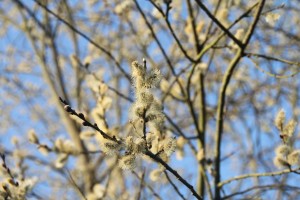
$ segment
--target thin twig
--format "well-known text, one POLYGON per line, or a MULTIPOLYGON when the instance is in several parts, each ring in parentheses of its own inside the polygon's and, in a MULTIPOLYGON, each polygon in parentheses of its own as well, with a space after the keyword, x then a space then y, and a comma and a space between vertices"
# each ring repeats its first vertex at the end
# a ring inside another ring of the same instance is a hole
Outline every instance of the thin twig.
POLYGON ((174 189, 179 196, 184 200, 186 200, 186 199, 183 195, 183 193, 182 195, 178 188, 173 182, 170 177, 169 177, 167 172, 165 170, 164 173, 167 179, 174 189))
POLYGON ((137 198, 135 199, 140 200, 141 199, 141 195, 143 188, 144 183, 143 185, 145 174, 145 169, 142 174, 142 177, 140 179, 140 184, 139 189, 137 194, 137 198))
MULTIPOLYGON (((146 186, 156 198, 162 200, 162 198, 158 195, 160 194, 156 193, 152 187, 144 182, 140 182, 144 185, 142 186, 146 186)), ((131 172, 137 177, 137 178, 141 180, 141 176, 140 178, 139 175, 134 171, 131 172)))
POLYGON ((248 57, 258 57, 263 58, 269 60, 271 60, 284 63, 291 65, 293 65, 300 66, 300 62, 295 62, 280 58, 273 57, 268 55, 254 53, 248 52, 243 53, 248 57))
MULTIPOLYGON (((190 56, 189 56, 187 52, 181 43, 180 39, 177 36, 174 30, 171 25, 170 21, 169 20, 169 12, 171 8, 170 5, 170 3, 166 3, 166 14, 164 13, 162 9, 158 9, 158 10, 165 19, 167 26, 171 33, 171 34, 175 40, 181 51, 188 60, 192 62, 197 62, 190 56)), ((149 2, 153 3, 151 4, 157 8, 156 4, 152 1, 149 2)))
POLYGON ((257 62, 250 58, 250 59, 254 64, 254 65, 258 70, 267 75, 271 77, 273 77, 278 79, 282 79, 289 78, 295 76, 300 73, 300 69, 296 70, 297 71, 290 73, 292 74, 285 75, 281 75, 269 72, 261 68, 257 63, 257 62))
POLYGON ((165 162, 162 159, 151 152, 150 151, 146 151, 144 154, 148 156, 157 162, 158 162, 162 165, 170 172, 183 184, 188 188, 197 199, 203 199, 195 190, 193 186, 189 184, 186 180, 179 175, 177 171, 176 171, 172 168, 165 162))
MULTIPOLYGON (((256 186, 240 191, 223 197, 222 199, 232 199, 232 197, 235 197, 233 196, 244 194, 253 190, 264 190, 269 191, 274 188, 275 189, 277 188, 281 190, 286 190, 290 189, 288 190, 293 190, 297 189, 300 190, 300 188, 295 186, 284 185, 280 185, 281 184, 277 185, 260 185, 256 186)), ((252 199, 254 198, 249 198, 252 199)))
POLYGON ((89 121, 85 119, 85 117, 82 113, 78 113, 73 109, 71 107, 67 102, 60 97, 59 96, 59 100, 64 104, 64 107, 65 111, 72 115, 74 115, 83 120, 83 126, 87 126, 92 128, 97 131, 106 139, 108 139, 115 142, 120 143, 122 143, 119 141, 114 137, 109 136, 109 135, 100 129, 99 128, 96 123, 94 124, 90 123, 89 121))
POLYGON ((161 43, 158 39, 154 30, 151 24, 146 17, 145 13, 144 13, 139 4, 136 0, 134 0, 135 4, 137 8, 144 20, 147 26, 150 31, 152 36, 156 42, 159 47, 159 48, 161 51, 169 67, 174 75, 176 74, 170 59, 169 58, 161 43))
POLYGON ((87 200, 87 199, 81 188, 79 187, 73 178, 71 174, 67 168, 65 168, 67 173, 69 177, 71 182, 74 186, 79 192, 85 200, 87 200))
POLYGON ((228 180, 220 182, 218 185, 219 189, 220 188, 227 184, 233 182, 231 181, 235 181, 243 179, 252 178, 263 177, 274 176, 281 175, 293 172, 300 170, 300 167, 292 170, 291 169, 287 169, 275 172, 259 173, 248 174, 239 176, 237 176, 228 180))

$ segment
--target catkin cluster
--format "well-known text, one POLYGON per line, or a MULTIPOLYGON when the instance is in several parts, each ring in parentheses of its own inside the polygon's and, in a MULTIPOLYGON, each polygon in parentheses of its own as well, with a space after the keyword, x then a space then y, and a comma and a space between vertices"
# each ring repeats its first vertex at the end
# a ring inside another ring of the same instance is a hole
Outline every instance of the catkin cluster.
POLYGON ((136 99, 131 109, 131 121, 133 128, 133 133, 126 138, 125 143, 125 155, 120 160, 120 166, 124 169, 133 169, 136 165, 135 161, 137 156, 148 150, 154 152, 164 160, 167 161, 169 156, 175 151, 176 141, 174 138, 166 137, 164 133, 164 126, 165 117, 163 113, 163 108, 159 101, 154 97, 152 89, 157 87, 159 85, 161 78, 160 70, 156 69, 147 70, 145 59, 143 64, 139 64, 136 60, 132 64, 132 80, 136 99))
POLYGON ((293 148, 292 141, 292 137, 295 131, 297 123, 292 119, 287 123, 285 124, 286 119, 284 110, 280 110, 277 115, 274 122, 276 127, 280 132, 280 137, 282 141, 282 144, 277 147, 275 151, 276 155, 274 159, 274 163, 278 168, 282 168, 286 167, 290 168, 295 165, 300 165, 300 150, 296 149, 293 148))
MULTIPOLYGON (((144 65, 140 65, 136 60, 132 64, 132 77, 134 89, 135 90, 136 100, 131 109, 132 113, 132 120, 137 122, 144 126, 147 122, 147 125, 151 126, 156 131, 162 131, 164 121, 165 117, 162 111, 162 105, 154 97, 153 93, 151 89, 158 86, 161 79, 161 75, 159 69, 152 69, 151 71, 147 72, 145 61, 144 60, 144 65)), ((145 134, 144 130, 139 130, 138 134, 141 136, 145 134)))

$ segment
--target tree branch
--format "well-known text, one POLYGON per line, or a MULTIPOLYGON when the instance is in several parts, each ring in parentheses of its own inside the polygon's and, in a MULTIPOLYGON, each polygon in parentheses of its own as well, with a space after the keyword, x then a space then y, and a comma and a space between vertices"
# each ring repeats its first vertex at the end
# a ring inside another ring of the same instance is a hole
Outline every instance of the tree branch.
POLYGON ((241 58, 242 58, 244 49, 246 48, 254 31, 254 29, 258 21, 262 11, 265 1, 266 0, 261 0, 256 13, 253 21, 243 41, 243 45, 238 50, 235 56, 229 65, 225 73, 220 90, 219 95, 217 113, 217 118, 216 131, 215 140, 216 144, 215 149, 215 170, 216 174, 215 179, 215 197, 216 199, 220 199, 220 188, 218 187, 217 186, 221 179, 221 164, 220 160, 221 156, 221 145, 223 130, 223 126, 224 110, 225 104, 226 90, 229 84, 231 78, 233 74, 233 72, 241 58))

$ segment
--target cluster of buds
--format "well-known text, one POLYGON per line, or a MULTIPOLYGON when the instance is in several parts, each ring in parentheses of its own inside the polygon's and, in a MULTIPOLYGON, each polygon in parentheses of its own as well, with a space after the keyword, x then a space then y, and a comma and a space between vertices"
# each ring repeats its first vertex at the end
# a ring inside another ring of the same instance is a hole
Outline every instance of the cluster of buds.
POLYGON ((300 165, 300 150, 296 149, 293 148, 291 141, 292 141, 292 137, 296 128, 296 123, 292 118, 288 123, 284 124, 286 119, 284 110, 280 110, 277 115, 274 122, 276 127, 280 132, 280 137, 281 139, 283 144, 279 145, 276 149, 275 152, 276 156, 274 159, 274 163, 278 168, 287 167, 285 168, 290 168, 295 165, 300 165))
POLYGON ((30 130, 28 133, 28 139, 31 143, 36 144, 38 149, 42 154, 46 156, 50 152, 54 152, 58 153, 58 156, 55 162, 55 166, 58 168, 62 168, 65 164, 66 163, 69 156, 70 155, 77 155, 80 153, 79 152, 75 145, 69 140, 64 140, 60 138, 56 140, 53 147, 52 148, 45 144, 41 144, 34 130, 30 130))

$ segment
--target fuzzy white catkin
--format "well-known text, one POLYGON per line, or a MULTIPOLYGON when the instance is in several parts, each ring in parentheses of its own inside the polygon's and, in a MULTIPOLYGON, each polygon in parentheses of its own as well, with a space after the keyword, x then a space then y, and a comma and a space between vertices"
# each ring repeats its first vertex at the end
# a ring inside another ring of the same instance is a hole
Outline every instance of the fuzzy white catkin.
POLYGON ((280 131, 283 127, 283 125, 285 121, 285 112, 282 108, 277 114, 274 122, 275 125, 280 131))
POLYGON ((204 150, 202 148, 198 151, 197 155, 197 159, 198 161, 202 161, 203 160, 205 155, 204 154, 204 150))
POLYGON ((137 101, 138 101, 142 104, 150 105, 153 102, 154 98, 153 94, 150 93, 149 90, 143 90, 145 91, 140 91, 137 95, 137 101))
POLYGON ((133 136, 127 136, 127 138, 125 140, 126 150, 129 152, 133 152, 134 148, 134 141, 133 143, 134 139, 133 136))
POLYGON ((292 136, 296 128, 297 123, 293 120, 294 119, 290 120, 284 128, 283 130, 283 134, 289 137, 293 137, 292 136))
POLYGON ((95 184, 93 188, 93 192, 98 198, 102 198, 104 193, 105 193, 105 187, 104 186, 99 184, 95 184))
POLYGON ((79 151, 78 150, 74 144, 71 140, 66 140, 64 141, 63 142, 63 151, 64 153, 76 155, 79 151))
POLYGON ((155 169, 151 171, 149 175, 150 180, 156 182, 154 181, 158 181, 160 178, 162 173, 162 169, 155 169))
POLYGON ((60 169, 61 168, 66 164, 68 158, 68 154, 61 153, 63 154, 59 154, 57 160, 56 158, 55 164, 54 164, 56 168, 60 169))
POLYGON ((137 154, 141 153, 146 151, 146 143, 144 139, 140 138, 136 138, 135 142, 134 143, 134 150, 133 152, 137 154))
POLYGON ((99 89, 100 95, 104 95, 108 90, 108 86, 106 84, 102 83, 101 82, 99 89))
POLYGON ((245 30, 241 28, 237 30, 235 34, 235 37, 240 40, 242 40, 244 35, 245 35, 245 30))
POLYGON ((45 145, 39 145, 38 148, 39 152, 45 156, 47 156, 50 151, 48 147, 45 145))
POLYGON ((167 93, 169 90, 170 84, 166 79, 162 79, 160 83, 160 89, 165 93, 167 93))
POLYGON ((280 169, 281 168, 285 168, 289 166, 289 164, 284 158, 277 156, 276 156, 273 161, 274 165, 278 168, 280 169))
POLYGON ((226 27, 229 26, 228 18, 229 12, 230 11, 226 8, 221 8, 217 14, 216 18, 217 16, 217 18, 223 25, 224 26, 226 27))
POLYGON ((153 88, 158 86, 162 78, 160 70, 156 69, 154 69, 149 73, 150 74, 146 76, 145 80, 145 84, 144 84, 146 88, 153 88))
POLYGON ((107 141, 109 140, 104 140, 101 144, 101 150, 105 153, 109 155, 119 153, 117 152, 121 149, 121 145, 115 142, 107 141))
POLYGON ((112 103, 112 99, 110 97, 106 96, 104 96, 101 100, 100 105, 101 105, 103 110, 105 111, 109 109, 111 107, 112 103))
POLYGON ((136 156, 132 154, 130 155, 126 155, 120 158, 119 160, 119 164, 120 168, 122 168, 124 170, 133 170, 136 166, 136 156))
POLYGON ((184 158, 184 154, 185 155, 183 150, 181 149, 180 149, 176 151, 176 156, 177 160, 182 160, 184 158))
POLYGON ((35 144, 39 144, 39 141, 37 135, 36 135, 34 130, 33 129, 29 131, 28 134, 28 138, 31 143, 35 144))
POLYGON ((280 19, 281 15, 277 13, 268 12, 266 15, 265 19, 267 23, 271 25, 272 26, 274 26, 279 19, 280 19))
POLYGON ((294 165, 298 164, 299 166, 300 156, 300 150, 294 150, 294 151, 290 153, 287 157, 288 162, 290 165, 294 165))
POLYGON ((178 136, 177 143, 177 147, 181 149, 181 147, 182 149, 185 144, 186 144, 187 140, 182 136, 180 136, 179 138, 178 136))
POLYGON ((80 138, 84 140, 87 139, 89 139, 95 136, 97 134, 93 131, 88 130, 86 131, 82 131, 80 134, 80 138))
POLYGON ((137 61, 133 61, 131 65, 132 69, 132 77, 134 78, 141 77, 142 79, 144 78, 146 73, 146 68, 145 70, 144 66, 140 65, 137 61))
POLYGON ((55 148, 59 151, 63 151, 63 139, 59 138, 57 140, 56 138, 55 144, 54 142, 55 148))
POLYGON ((167 138, 164 142, 163 148, 166 155, 169 156, 175 151, 176 147, 176 140, 173 138, 167 138))
POLYGON ((276 148, 275 152, 277 156, 281 156, 283 157, 288 155, 291 151, 292 150, 290 146, 283 144, 281 145, 280 145, 276 148))

